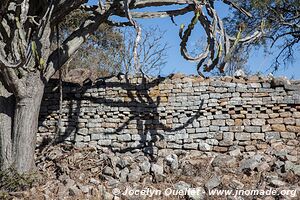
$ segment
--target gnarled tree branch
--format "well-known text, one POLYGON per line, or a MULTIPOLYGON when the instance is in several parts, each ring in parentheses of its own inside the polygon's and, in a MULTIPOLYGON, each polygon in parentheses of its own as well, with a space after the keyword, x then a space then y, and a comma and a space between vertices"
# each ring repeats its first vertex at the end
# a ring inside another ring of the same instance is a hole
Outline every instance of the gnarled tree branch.
POLYGON ((92 16, 82 24, 80 28, 79 28, 75 31, 62 43, 61 48, 59 48, 52 52, 47 61, 46 69, 45 74, 45 80, 49 80, 54 73, 74 54, 92 33, 99 27, 101 23, 105 22, 109 16, 109 12, 104 13, 106 14, 100 14, 102 13, 95 12, 93 16, 92 16), (58 55, 59 53, 60 60, 58 60, 58 55))

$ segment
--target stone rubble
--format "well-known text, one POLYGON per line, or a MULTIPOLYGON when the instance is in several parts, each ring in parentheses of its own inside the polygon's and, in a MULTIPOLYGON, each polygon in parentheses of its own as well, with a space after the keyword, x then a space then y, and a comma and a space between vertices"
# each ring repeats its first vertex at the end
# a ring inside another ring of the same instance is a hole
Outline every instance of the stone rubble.
MULTIPOLYGON (((206 78, 177 74, 164 78, 118 77, 102 78, 81 86, 71 83, 64 83, 64 96, 62 118, 62 135, 55 135, 57 123, 60 114, 58 110, 59 94, 53 90, 58 84, 53 79, 46 89, 40 115, 38 137, 38 150, 43 148, 54 138, 60 145, 52 146, 38 157, 37 165, 40 173, 44 175, 44 181, 37 183, 32 188, 20 193, 9 193, 17 199, 115 199, 150 199, 144 196, 130 197, 120 194, 115 195, 116 189, 123 191, 129 188, 134 190, 148 188, 163 190, 167 188, 193 188, 199 190, 201 194, 188 194, 180 199, 217 199, 208 195, 208 189, 257 189, 297 190, 299 198, 300 184, 300 82, 280 78, 238 75, 234 77, 218 77, 206 78)), ((298 199, 294 197, 273 196, 267 197, 259 196, 255 199, 298 199)), ((246 196, 240 197, 228 197, 219 199, 253 199, 246 196)), ((151 199, 171 199, 159 195, 151 199)), ((173 199, 179 199, 178 195, 173 199)))
MULTIPOLYGON (((41 181, 35 183, 32 188, 18 193, 8 193, 12 199, 46 199, 44 200, 56 199, 60 200, 67 199, 94 199, 113 200, 120 199, 191 199, 195 200, 210 199, 215 200, 216 196, 209 196, 209 190, 217 189, 234 190, 243 190, 258 189, 262 190, 275 189, 279 191, 284 189, 295 190, 298 196, 271 196, 267 199, 275 200, 279 198, 286 199, 297 199, 300 194, 300 161, 295 162, 288 159, 283 160, 279 159, 275 152, 264 153, 260 152, 253 154, 246 153, 233 156, 228 153, 215 155, 204 153, 197 151, 188 153, 179 151, 175 154, 166 154, 154 160, 142 153, 128 153, 124 154, 111 152, 104 152, 92 147, 78 148, 62 144, 51 147, 42 154, 38 152, 39 158, 37 162, 38 171, 41 176, 41 181), (127 189, 136 190, 141 190, 148 188, 165 191, 169 188, 175 191, 197 190, 201 192, 181 195, 166 196, 162 194, 149 198, 149 196, 142 195, 132 196, 124 194, 116 193, 115 190, 123 192, 127 189), (55 152, 59 156, 53 157, 45 157, 55 152)), ((244 199, 249 200, 254 197, 249 196, 240 196, 244 199)), ((219 199, 232 199, 231 196, 223 196, 219 199)), ((256 199, 264 199, 267 197, 258 195, 256 199)))

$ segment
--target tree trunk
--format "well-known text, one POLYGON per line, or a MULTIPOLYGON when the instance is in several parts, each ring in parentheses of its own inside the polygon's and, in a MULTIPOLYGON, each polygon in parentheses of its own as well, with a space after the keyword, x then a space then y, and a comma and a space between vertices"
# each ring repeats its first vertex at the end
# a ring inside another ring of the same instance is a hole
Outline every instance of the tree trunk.
POLYGON ((12 137, 13 145, 13 159, 14 161, 13 166, 19 173, 30 172, 34 170, 35 166, 35 161, 34 156, 36 145, 36 138, 38 123, 39 112, 44 90, 44 84, 38 75, 34 75, 27 79, 27 84, 26 90, 27 96, 16 100, 16 104, 15 111, 13 129, 13 139, 12 137))
POLYGON ((12 167, 20 173, 29 173, 35 169, 35 163, 34 156, 36 145, 36 138, 38 123, 39 112, 44 90, 45 83, 41 79, 40 72, 32 72, 22 79, 26 87, 24 87, 25 91, 22 91, 22 95, 18 97, 18 94, 12 94, 7 91, 9 87, 1 84, 1 76, 0 79, 0 169, 4 170, 12 167))
POLYGON ((3 86, 0 79, 0 170, 2 170, 6 169, 10 167, 13 161, 12 158, 12 123, 14 112, 14 104, 15 106, 14 96, 5 89, 4 84, 3 86))

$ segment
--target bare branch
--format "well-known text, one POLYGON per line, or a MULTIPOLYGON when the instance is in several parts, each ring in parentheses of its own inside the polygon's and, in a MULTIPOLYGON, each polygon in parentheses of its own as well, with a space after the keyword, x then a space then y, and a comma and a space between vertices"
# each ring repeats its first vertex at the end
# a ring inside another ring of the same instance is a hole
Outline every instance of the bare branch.
POLYGON ((2 75, 3 81, 5 81, 5 83, 14 94, 19 98, 21 98, 25 96, 25 89, 26 87, 23 81, 19 79, 14 69, 10 68, 8 68, 5 66, 0 65, 0 72, 2 75))
POLYGON ((109 20, 106 20, 106 23, 111 26, 121 27, 132 26, 134 26, 129 22, 117 22, 109 20))
POLYGON ((154 6, 158 6, 175 5, 175 4, 179 5, 194 4, 194 1, 192 0, 135 0, 133 1, 132 2, 132 7, 131 5, 130 9, 137 8, 141 8, 154 6))
MULTIPOLYGON (((27 64, 32 56, 38 54, 28 47, 30 41, 39 42, 43 38, 46 42, 45 36, 50 32, 44 33, 47 24, 51 24, 51 28, 72 11, 78 8, 85 10, 87 13, 92 15, 88 20, 65 40, 60 48, 53 52, 48 59, 47 53, 43 54, 47 60, 45 74, 47 81, 56 70, 60 68, 75 51, 82 45, 89 35, 93 33, 101 23, 105 21, 114 26, 133 26, 136 31, 136 38, 134 42, 133 49, 134 60, 136 71, 139 71, 139 54, 138 49, 141 38, 141 28, 133 18, 142 18, 171 17, 185 14, 193 10, 195 11, 195 15, 187 29, 183 33, 183 28, 181 28, 181 53, 185 59, 199 62, 198 70, 202 64, 205 66, 204 70, 209 71, 215 68, 220 61, 222 64, 220 69, 225 68, 223 64, 227 61, 236 45, 237 42, 251 42, 256 38, 261 36, 261 32, 256 32, 251 36, 240 38, 229 37, 224 29, 222 21, 218 16, 214 6, 215 0, 208 1, 204 0, 198 1, 194 0, 110 0, 106 1, 106 5, 102 5, 100 0, 97 6, 91 6, 85 5, 89 0, 52 0, 53 4, 44 1, 43 3, 47 3, 47 7, 37 17, 28 15, 28 10, 29 0, 24 0, 21 5, 20 20, 20 24, 17 24, 17 37, 11 38, 7 37, 12 40, 10 49, 13 50, 9 55, 9 61, 8 63, 6 52, 0 52, 0 60, 2 64, 8 67, 18 67, 24 63, 25 59, 27 64), (204 29, 207 37, 207 45, 203 52, 196 56, 191 56, 188 52, 187 47, 187 43, 195 25, 199 21, 204 29), (179 9, 167 11, 149 12, 130 12, 130 9, 134 9, 155 6, 165 6, 168 5, 186 5, 186 7, 179 9), (112 22, 107 19, 111 15, 117 15, 123 17, 127 17, 128 22, 112 22), (31 26, 34 26, 33 30, 27 30, 22 26, 25 22, 31 20, 31 26), (59 62, 57 56, 59 52, 61 56, 59 62), (28 58, 24 59, 25 51, 28 58), (36 37, 32 37, 33 32, 36 37)), ((221 0, 226 4, 231 6, 248 16, 252 16, 249 13, 230 0, 221 0)), ((2 31, 0 26, 1 39, 8 35, 7 31, 2 31)), ((40 48, 39 55, 44 50, 40 48)), ((15 29, 9 31, 13 33, 15 29)), ((39 58, 36 63, 40 63, 39 58)), ((150 61, 151 55, 148 59, 150 61)))
POLYGON ((240 7, 233 2, 228 0, 223 0, 224 3, 231 6, 237 10, 238 10, 242 13, 249 17, 252 17, 251 13, 248 12, 244 9, 240 7))
MULTIPOLYGON (((131 16, 134 18, 157 18, 172 17, 186 14, 187 13, 194 10, 194 6, 193 5, 189 5, 186 7, 181 9, 175 10, 166 11, 150 12, 131 12, 131 16)), ((115 14, 122 17, 126 16, 124 15, 126 14, 122 11, 119 12, 115 14)))
POLYGON ((133 52, 134 58, 135 71, 137 74, 140 70, 140 63, 138 53, 138 48, 137 50, 140 40, 141 40, 141 36, 142 30, 141 28, 135 20, 133 20, 132 16, 129 10, 129 7, 131 0, 124 0, 124 2, 125 14, 129 21, 131 25, 135 28, 136 32, 136 36, 134 44, 133 52))
POLYGON ((79 28, 70 35, 62 44, 60 49, 56 49, 50 56, 47 62, 47 68, 45 74, 46 81, 47 80, 49 80, 52 75, 69 59, 72 54, 76 52, 79 48, 86 40, 100 25, 102 23, 106 21, 110 13, 110 12, 103 13, 105 14, 96 13, 83 23, 80 28, 79 28), (58 60, 58 54, 60 50, 60 60, 58 60))

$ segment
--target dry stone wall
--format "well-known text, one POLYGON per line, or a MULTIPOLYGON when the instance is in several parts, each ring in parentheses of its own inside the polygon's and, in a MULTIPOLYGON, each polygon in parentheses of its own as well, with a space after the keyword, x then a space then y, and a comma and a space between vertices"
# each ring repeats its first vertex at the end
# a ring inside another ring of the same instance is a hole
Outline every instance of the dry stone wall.
POLYGON ((57 81, 52 80, 46 89, 40 115, 38 138, 39 144, 53 137, 62 141, 80 146, 86 145, 123 152, 137 152, 142 151, 150 154, 157 155, 172 151, 229 152, 238 149, 243 152, 267 151, 273 148, 285 148, 288 154, 298 157, 300 136, 300 86, 298 81, 291 81, 281 78, 273 78, 253 76, 244 78, 230 77, 214 77, 207 79, 199 77, 176 74, 165 78, 138 78, 121 76, 100 79, 93 83, 87 83, 82 86, 70 83, 64 83, 64 97, 62 115, 62 127, 61 135, 56 135, 56 127, 59 116, 59 95, 57 91, 57 81))

